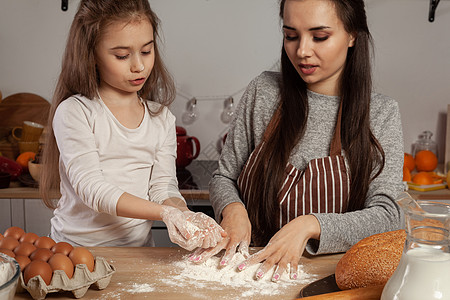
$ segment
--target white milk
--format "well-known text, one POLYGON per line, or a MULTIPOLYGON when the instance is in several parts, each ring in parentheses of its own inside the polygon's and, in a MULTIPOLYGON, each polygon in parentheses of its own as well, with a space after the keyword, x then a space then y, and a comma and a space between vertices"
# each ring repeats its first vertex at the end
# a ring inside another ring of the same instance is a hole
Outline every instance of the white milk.
POLYGON ((415 248, 409 250, 402 256, 398 267, 387 283, 382 293, 381 300, 431 300, 435 299, 444 300, 450 300, 450 253, 445 253, 440 250, 429 248, 415 248))

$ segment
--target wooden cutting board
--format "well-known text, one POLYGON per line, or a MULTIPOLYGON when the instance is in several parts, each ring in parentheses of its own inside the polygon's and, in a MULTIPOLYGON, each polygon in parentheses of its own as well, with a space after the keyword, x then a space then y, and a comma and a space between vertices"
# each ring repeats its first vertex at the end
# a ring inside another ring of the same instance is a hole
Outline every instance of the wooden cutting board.
POLYGON ((47 100, 40 96, 32 93, 17 93, 4 98, 0 103, 0 128, 11 128, 15 126, 21 126, 24 121, 32 121, 43 125, 47 125, 47 120, 50 108, 50 104, 47 100))
POLYGON ((380 300, 381 296, 384 286, 373 286, 371 287, 367 287, 348 290, 319 295, 303 298, 299 298, 297 299, 318 300, 362 300, 360 299, 369 300, 380 300))
POLYGON ((19 153, 19 148, 16 140, 13 139, 11 135, 11 130, 16 126, 21 126, 24 121, 32 121, 46 126, 50 108, 50 104, 47 100, 40 96, 32 93, 18 93, 9 96, 0 101, 0 151, 3 156, 15 160, 19 153))

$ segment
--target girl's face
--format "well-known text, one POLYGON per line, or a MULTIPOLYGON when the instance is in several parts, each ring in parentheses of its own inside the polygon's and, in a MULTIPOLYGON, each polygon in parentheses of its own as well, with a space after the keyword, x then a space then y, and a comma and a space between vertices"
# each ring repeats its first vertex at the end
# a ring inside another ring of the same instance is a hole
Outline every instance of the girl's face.
POLYGON ((338 80, 345 64, 348 48, 354 46, 354 37, 345 30, 342 21, 338 18, 334 4, 328 0, 287 0, 285 4, 283 21, 284 41, 284 48, 291 62, 303 80, 306 82, 308 89, 321 94, 330 95, 338 95, 338 80))
POLYGON ((133 94, 137 93, 143 86, 148 77, 149 77, 154 65, 154 46, 153 27, 146 18, 142 18, 131 22, 114 22, 107 27, 98 44, 95 50, 95 57, 100 79, 100 84, 99 89, 105 92, 110 92, 122 95, 133 94))

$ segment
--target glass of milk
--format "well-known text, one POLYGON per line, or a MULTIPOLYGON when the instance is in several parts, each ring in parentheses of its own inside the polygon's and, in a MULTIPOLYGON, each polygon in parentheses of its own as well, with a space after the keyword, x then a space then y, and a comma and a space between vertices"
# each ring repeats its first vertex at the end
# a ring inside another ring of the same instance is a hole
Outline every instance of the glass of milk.
POLYGON ((409 194, 405 193, 398 199, 398 203, 405 214, 406 230, 407 236, 402 256, 398 266, 394 273, 385 286, 380 300, 431 300, 435 299, 444 300, 450 300, 450 204, 437 201, 416 201, 409 194))

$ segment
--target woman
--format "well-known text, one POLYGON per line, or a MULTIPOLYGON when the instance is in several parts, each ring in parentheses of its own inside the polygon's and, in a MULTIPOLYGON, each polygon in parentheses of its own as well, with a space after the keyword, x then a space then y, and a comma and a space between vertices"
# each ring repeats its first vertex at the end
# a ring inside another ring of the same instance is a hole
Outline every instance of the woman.
POLYGON ((276 282, 284 271, 289 271, 292 279, 297 278, 297 265, 305 248, 311 254, 333 253, 345 251, 359 240, 373 234, 397 229, 400 225, 400 211, 394 200, 402 190, 403 142, 398 104, 391 98, 372 92, 371 78, 370 45, 371 39, 367 24, 363 0, 282 0, 280 7, 284 36, 281 59, 281 74, 265 72, 252 81, 239 104, 236 118, 229 132, 218 167, 210 186, 211 200, 217 216, 229 236, 214 249, 196 251, 190 260, 202 261, 226 248, 221 264, 226 265, 238 248, 246 253, 251 238, 255 246, 266 246, 263 250, 251 256, 238 267, 241 271, 252 264, 263 262, 256 275, 257 279, 262 278, 267 271, 277 264, 271 278, 276 282))

